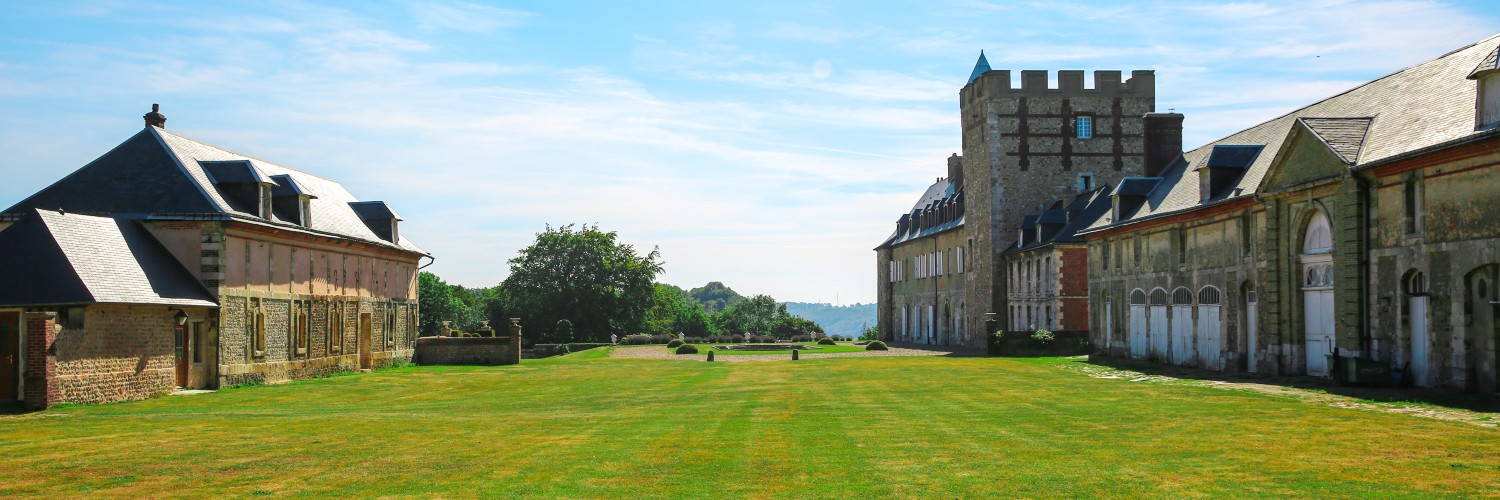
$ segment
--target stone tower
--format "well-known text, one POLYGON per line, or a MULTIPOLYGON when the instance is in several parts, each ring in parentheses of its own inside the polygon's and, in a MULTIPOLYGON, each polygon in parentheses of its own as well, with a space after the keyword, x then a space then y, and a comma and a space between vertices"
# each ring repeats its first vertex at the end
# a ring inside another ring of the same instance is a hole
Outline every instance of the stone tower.
MULTIPOLYGON (((1155 114, 1154 73, 1148 70, 1136 70, 1122 83, 1120 71, 1095 71, 1092 88, 1085 86, 1084 71, 1057 71, 1055 87, 1049 86, 1048 71, 1021 71, 1021 88, 1013 88, 1009 70, 991 70, 982 52, 969 80, 960 93, 962 133, 962 177, 967 197, 966 241, 975 266, 964 287, 970 306, 965 319, 972 331, 982 331, 985 312, 995 312, 1000 325, 1010 324, 1005 305, 1008 271, 1000 267, 998 254, 1014 242, 1023 215, 1039 212, 1054 201, 1129 177, 1153 175, 1177 156, 1165 159, 1151 158, 1161 164, 1148 166, 1147 128, 1160 129, 1162 137, 1177 133, 1176 151, 1180 152, 1181 114, 1155 114)), ((975 336, 975 347, 983 347, 983 336, 975 336)))

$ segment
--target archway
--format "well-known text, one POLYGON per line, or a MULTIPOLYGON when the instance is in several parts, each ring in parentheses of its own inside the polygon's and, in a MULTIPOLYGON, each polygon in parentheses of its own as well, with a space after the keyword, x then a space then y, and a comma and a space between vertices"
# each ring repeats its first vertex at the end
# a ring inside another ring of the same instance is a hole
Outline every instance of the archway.
POLYGON ((1150 295, 1149 326, 1149 358, 1156 361, 1168 361, 1168 335, 1167 294, 1165 289, 1155 288, 1150 295))
POLYGON ((1430 364, 1431 340, 1429 335, 1428 298, 1429 289, 1427 280, 1424 274, 1417 270, 1411 270, 1406 275, 1404 281, 1404 290, 1407 297, 1407 306, 1405 320, 1408 333, 1408 369, 1414 385, 1425 387, 1431 387, 1430 364))
POLYGON ((1333 249, 1331 225, 1327 214, 1320 209, 1312 214, 1303 233, 1301 254, 1303 303, 1304 347, 1307 374, 1313 376, 1324 376, 1328 375, 1327 355, 1332 353, 1334 346, 1335 320, 1333 249))
POLYGON ((1180 365, 1192 364, 1195 358, 1193 336, 1193 294, 1188 288, 1178 287, 1172 292, 1171 325, 1171 362, 1180 365))
POLYGON ((1214 286, 1204 286, 1198 293, 1196 338, 1198 350, 1198 359, 1201 367, 1212 370, 1222 370, 1221 351, 1223 332, 1220 315, 1221 307, 1221 292, 1214 286))

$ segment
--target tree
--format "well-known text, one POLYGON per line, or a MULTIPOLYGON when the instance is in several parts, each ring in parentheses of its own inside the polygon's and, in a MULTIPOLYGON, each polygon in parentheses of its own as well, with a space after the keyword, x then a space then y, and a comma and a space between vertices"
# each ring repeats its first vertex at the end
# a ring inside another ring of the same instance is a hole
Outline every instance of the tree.
POLYGON ((624 335, 644 331, 646 311, 653 305, 655 276, 663 271, 659 251, 655 249, 643 256, 638 255, 633 246, 617 243, 617 233, 600 231, 597 225, 578 227, 568 225, 557 228, 547 227, 530 246, 509 261, 511 272, 502 285, 508 298, 507 310, 522 318, 524 324, 537 325, 537 342, 551 340, 545 325, 555 325, 559 319, 569 319, 573 324, 576 340, 598 342, 608 339, 611 334, 624 335))
POLYGON ((859 340, 864 341, 871 341, 879 339, 879 332, 878 325, 873 326, 868 326, 862 329, 859 340))
POLYGON ((715 325, 723 332, 731 334, 738 333, 747 333, 763 335, 771 335, 778 316, 786 315, 785 305, 778 305, 772 297, 765 295, 756 295, 728 307, 717 314, 714 318, 715 325))
POLYGON ((679 288, 666 284, 656 284, 652 306, 646 315, 644 332, 651 334, 665 334, 674 335, 680 333, 687 336, 704 337, 712 333, 711 320, 702 307, 679 288))
POLYGON ((429 336, 443 334, 441 321, 450 321, 452 327, 462 330, 472 330, 480 325, 487 306, 482 292, 489 289, 467 289, 461 286, 448 284, 434 274, 423 271, 418 276, 418 297, 420 317, 419 325, 421 334, 429 336))
POLYGON ((710 314, 716 314, 730 307, 746 300, 747 299, 722 283, 716 281, 708 283, 703 287, 693 289, 686 293, 695 301, 700 304, 705 311, 710 314))

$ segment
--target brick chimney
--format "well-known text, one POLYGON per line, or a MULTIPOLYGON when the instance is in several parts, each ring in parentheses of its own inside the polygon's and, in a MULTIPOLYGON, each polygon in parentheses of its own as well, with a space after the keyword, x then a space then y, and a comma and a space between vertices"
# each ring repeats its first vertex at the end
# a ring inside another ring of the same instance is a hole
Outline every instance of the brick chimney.
POLYGON ((159 104, 153 103, 151 112, 143 115, 143 117, 147 126, 154 126, 159 128, 163 128, 167 117, 159 112, 159 104))
POLYGON ((962 157, 955 153, 947 159, 948 178, 954 187, 955 192, 962 188, 963 184, 963 178, 962 157))
POLYGON ((1168 166, 1182 154, 1182 127, 1184 115, 1177 113, 1153 113, 1144 114, 1145 140, 1145 177, 1156 177, 1168 166))

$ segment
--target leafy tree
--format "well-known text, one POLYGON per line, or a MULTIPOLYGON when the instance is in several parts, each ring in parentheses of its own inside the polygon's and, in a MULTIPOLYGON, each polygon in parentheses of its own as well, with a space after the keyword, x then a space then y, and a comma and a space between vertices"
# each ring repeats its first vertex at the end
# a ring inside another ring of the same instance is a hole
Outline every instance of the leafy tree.
POLYGON ((862 329, 859 340, 864 341, 871 341, 880 339, 879 338, 878 325, 873 326, 868 326, 862 329))
POLYGON ((680 333, 688 336, 703 337, 712 333, 711 320, 702 307, 681 289, 667 284, 657 284, 653 298, 653 305, 646 315, 646 333, 674 335, 680 333))
POLYGON ((784 305, 778 305, 772 297, 765 295, 756 295, 730 306, 718 313, 714 318, 715 325, 723 332, 730 333, 750 333, 764 335, 772 334, 778 317, 787 314, 784 305))
POLYGON ((487 307, 484 296, 479 292, 488 289, 467 289, 461 286, 448 284, 434 274, 427 272, 420 272, 418 279, 418 303, 420 314, 419 327, 422 335, 437 335, 442 333, 441 321, 451 321, 454 328, 465 330, 471 330, 479 326, 487 307))
MULTIPOLYGON (((555 325, 559 319, 569 318, 574 327, 577 340, 599 342, 609 338, 610 334, 638 333, 644 329, 646 312, 653 305, 655 276, 663 271, 659 251, 655 249, 643 256, 637 254, 633 246, 619 243, 615 232, 604 232, 593 226, 566 225, 558 228, 547 227, 530 246, 509 261, 512 271, 502 285, 508 298, 507 307, 529 325, 555 325)), ((554 332, 541 331, 537 341, 550 340, 554 332)))
POLYGON ((554 341, 558 343, 569 343, 573 341, 574 335, 572 323, 566 319, 561 319, 557 321, 554 331, 554 341))

